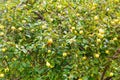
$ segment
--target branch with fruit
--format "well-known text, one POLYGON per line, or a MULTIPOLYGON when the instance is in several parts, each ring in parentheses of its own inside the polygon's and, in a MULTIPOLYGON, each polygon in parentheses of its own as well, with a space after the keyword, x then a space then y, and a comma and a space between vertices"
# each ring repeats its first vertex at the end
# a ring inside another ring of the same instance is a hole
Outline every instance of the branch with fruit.
POLYGON ((109 59, 105 65, 105 67, 102 74, 101 79, 101 80, 111 80, 112 77, 111 76, 106 78, 107 79, 104 79, 104 77, 107 71, 110 67, 111 62, 114 60, 119 58, 120 51, 120 47, 115 53, 113 56, 109 57, 109 59), (108 79, 108 78, 109 78, 110 79, 108 79))

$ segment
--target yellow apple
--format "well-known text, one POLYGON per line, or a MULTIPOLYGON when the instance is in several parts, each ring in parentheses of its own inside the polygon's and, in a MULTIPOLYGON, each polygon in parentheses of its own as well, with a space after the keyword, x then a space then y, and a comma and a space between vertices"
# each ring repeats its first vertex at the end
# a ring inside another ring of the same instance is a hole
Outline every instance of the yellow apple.
POLYGON ((62 5, 58 5, 57 8, 60 9, 62 8, 62 5))
POLYGON ((4 74, 2 73, 0 73, 0 78, 3 78, 4 76, 4 74))
POLYGON ((98 44, 100 41, 101 43, 101 39, 97 39, 98 44))
POLYGON ((96 58, 99 58, 100 54, 96 53, 98 54, 94 54, 95 59, 96 58))
POLYGON ((111 73, 108 75, 112 77, 114 74, 113 72, 109 72, 111 73))
POLYGON ((77 34, 77 31, 75 29, 74 33, 77 34))
POLYGON ((116 24, 115 21, 111 21, 111 24, 114 25, 116 24))
POLYGON ((13 30, 17 29, 13 26, 11 28, 11 30, 15 31, 13 30))
POLYGON ((99 38, 103 38, 104 36, 104 34, 98 33, 98 36, 99 38))
POLYGON ((0 32, 0 36, 3 36, 4 34, 4 32, 0 32))
POLYGON ((83 30, 80 30, 79 33, 82 34, 83 34, 83 30))
POLYGON ((75 15, 80 16, 80 14, 78 13, 75 15))
POLYGON ((26 20, 22 20, 22 23, 26 23, 26 20))
POLYGON ((106 54, 110 54, 109 50, 106 50, 105 52, 106 54))
POLYGON ((94 15, 94 20, 99 20, 99 16, 97 14, 95 17, 94 15))
POLYGON ((81 78, 77 79, 80 80, 84 80, 81 78))
POLYGON ((86 60, 88 58, 85 56, 81 58, 84 60, 86 60))
POLYGON ((72 30, 75 30, 75 27, 71 27, 72 30))
POLYGON ((53 43, 53 39, 51 37, 49 40, 48 38, 47 45, 49 46, 53 43))
POLYGON ((116 36, 115 38, 113 38, 114 41, 118 40, 116 36))
POLYGON ((47 26, 45 23, 43 26, 42 24, 42 29, 46 29, 46 25, 47 26))
POLYGON ((47 60, 46 65, 48 67, 52 66, 51 65, 47 60))
POLYGON ((66 57, 67 55, 67 53, 65 51, 63 54, 63 57, 66 57))
POLYGON ((8 49, 6 48, 2 48, 2 50, 0 51, 4 52, 8 49))
POLYGON ((106 32, 101 28, 100 27, 99 32, 100 34, 104 34, 106 32))
POLYGON ((21 27, 19 27, 18 30, 21 31, 24 29, 21 27))
POLYGON ((47 61, 46 64, 47 67, 51 68, 55 67, 53 66, 47 61))
POLYGON ((51 53, 51 50, 48 50, 48 53, 51 53))
POLYGON ((6 73, 7 72, 9 71, 9 70, 8 66, 7 68, 4 69, 6 73))
POLYGON ((0 29, 4 29, 4 26, 2 25, 0 25, 0 29))
POLYGON ((36 30, 32 29, 31 28, 31 32, 34 32, 36 30))

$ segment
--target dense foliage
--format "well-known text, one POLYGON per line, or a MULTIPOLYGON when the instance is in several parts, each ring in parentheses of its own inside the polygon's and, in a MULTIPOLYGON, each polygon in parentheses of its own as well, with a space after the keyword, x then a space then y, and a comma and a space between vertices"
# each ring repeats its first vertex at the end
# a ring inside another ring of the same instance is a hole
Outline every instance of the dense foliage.
POLYGON ((120 62, 119 57, 120 39, 120 0, 5 0, 7 1, 2 0, 0 3, 0 80, 100 80, 100 78, 104 76, 104 78, 111 77, 115 80, 120 80, 120 62), (109 65, 109 68, 104 68, 109 65))

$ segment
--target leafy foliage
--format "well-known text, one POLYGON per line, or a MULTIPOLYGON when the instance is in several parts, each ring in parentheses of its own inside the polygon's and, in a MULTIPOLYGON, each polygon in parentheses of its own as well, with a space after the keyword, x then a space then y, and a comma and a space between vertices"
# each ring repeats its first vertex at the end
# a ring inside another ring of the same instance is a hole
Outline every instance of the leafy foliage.
POLYGON ((120 48, 120 1, 118 0, 61 0, 7 0, 0 3, 0 61, 0 76, 1 80, 100 80, 101 77, 104 71, 104 68, 108 63, 110 67, 106 72, 105 77, 113 77, 114 80, 120 79, 119 74, 120 72, 119 55, 116 55, 118 59, 109 61, 114 54, 115 54, 117 49, 120 48))

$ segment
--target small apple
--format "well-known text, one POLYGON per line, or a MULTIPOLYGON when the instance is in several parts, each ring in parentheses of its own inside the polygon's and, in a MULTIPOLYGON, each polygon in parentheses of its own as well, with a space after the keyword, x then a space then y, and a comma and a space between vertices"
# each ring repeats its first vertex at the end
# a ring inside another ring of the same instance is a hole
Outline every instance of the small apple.
POLYGON ((117 23, 119 22, 119 19, 114 19, 114 22, 117 23))
POLYGON ((99 58, 100 54, 96 53, 98 54, 94 54, 95 59, 96 58, 99 58))
POLYGON ((8 49, 6 48, 2 48, 2 50, 0 51, 4 52, 8 49))
POLYGON ((75 29, 74 33, 77 34, 77 31, 75 29))
POLYGON ((0 73, 0 78, 3 78, 4 76, 4 74, 2 73, 0 73))
POLYGON ((16 58, 12 58, 13 62, 14 61, 18 60, 16 58))
POLYGON ((18 30, 21 31, 24 29, 21 27, 19 27, 18 30))
POLYGON ((98 33, 98 36, 99 38, 103 38, 104 36, 104 34, 98 33))
POLYGON ((106 50, 105 52, 106 54, 110 54, 109 50, 106 50))
POLYGON ((51 50, 48 50, 48 53, 51 53, 51 50))
POLYGON ((65 51, 63 54, 63 57, 66 57, 67 55, 67 53, 65 51))
POLYGON ((11 28, 11 30, 15 31, 13 30, 17 29, 13 26, 11 28))
POLYGON ((0 25, 0 29, 4 29, 4 26, 2 25, 0 25))
POLYGON ((78 54, 74 55, 77 57, 78 57, 78 54))
POLYGON ((84 60, 86 60, 88 58, 85 56, 81 58, 84 60))
POLYGON ((46 65, 48 67, 52 66, 51 65, 47 60, 46 65))
POLYGON ((75 30, 75 27, 71 27, 72 30, 75 30))
POLYGON ((114 37, 113 39, 114 41, 118 40, 117 37, 114 37))
POLYGON ((110 72, 109 75, 110 76, 112 77, 114 74, 113 72, 110 72))
POLYGON ((83 30, 80 30, 79 33, 82 34, 83 34, 83 30))
POLYGON ((80 16, 79 12, 78 14, 77 12, 76 16, 80 16))
POLYGON ((47 67, 51 68, 55 67, 53 66, 47 61, 46 64, 47 67))
POLYGON ((62 5, 58 5, 57 8, 60 9, 62 8, 62 5))
POLYGON ((9 70, 8 66, 7 68, 4 69, 6 73, 7 72, 9 71, 9 70))
POLYGON ((53 39, 51 37, 49 40, 48 38, 47 45, 49 46, 53 43, 53 39))
POLYGON ((99 28, 99 33, 102 34, 106 33, 105 32, 102 28, 100 30, 99 28))
POLYGON ((119 0, 114 0, 115 3, 119 3, 119 0))
POLYGON ((111 24, 114 25, 116 24, 115 21, 111 21, 111 24))
POLYGON ((26 20, 22 20, 22 23, 26 23, 26 20))
POLYGON ((34 32, 36 30, 32 29, 31 28, 31 32, 34 32))
POLYGON ((80 80, 84 80, 81 78, 77 79, 80 80))
POLYGON ((47 25, 45 23, 43 26, 42 24, 42 29, 46 29, 47 27, 46 28, 47 25))
POLYGON ((0 32, 0 36, 3 36, 4 34, 4 32, 0 32))
POLYGON ((97 39, 97 42, 100 43, 101 41, 101 39, 97 39))
POLYGON ((99 16, 97 14, 95 17, 94 15, 94 20, 99 20, 99 16))

